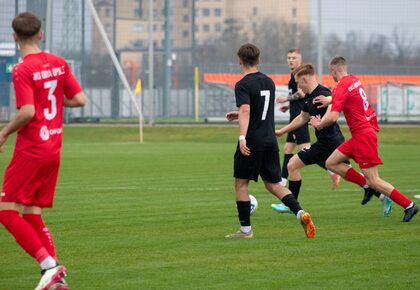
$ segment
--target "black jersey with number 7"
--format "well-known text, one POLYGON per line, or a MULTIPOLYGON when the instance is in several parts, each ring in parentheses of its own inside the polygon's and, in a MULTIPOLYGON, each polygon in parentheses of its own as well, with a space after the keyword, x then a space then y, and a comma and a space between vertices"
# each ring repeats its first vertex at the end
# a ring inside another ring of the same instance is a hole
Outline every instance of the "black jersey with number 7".
POLYGON ((235 92, 236 104, 238 108, 244 104, 250 105, 250 119, 246 139, 248 148, 255 151, 273 150, 278 151, 278 145, 275 133, 274 113, 275 85, 272 79, 260 72, 246 74, 235 86, 235 92))

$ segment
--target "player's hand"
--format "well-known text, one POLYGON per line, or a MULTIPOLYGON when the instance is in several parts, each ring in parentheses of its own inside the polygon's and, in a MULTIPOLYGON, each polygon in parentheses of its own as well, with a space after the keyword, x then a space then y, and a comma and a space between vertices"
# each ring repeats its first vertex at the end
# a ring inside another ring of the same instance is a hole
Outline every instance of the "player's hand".
POLYGON ((246 143, 246 139, 244 140, 239 141, 239 144, 240 150, 242 154, 242 155, 246 156, 250 156, 251 151, 250 150, 247 146, 246 143))
POLYGON ((278 96, 276 99, 276 103, 283 103, 288 101, 287 98, 288 97, 282 96, 278 96))
POLYGON ((7 136, 5 136, 1 131, 0 134, 0 153, 3 153, 3 149, 2 146, 7 140, 7 136))
POLYGON ((313 102, 314 104, 318 104, 317 108, 320 109, 320 108, 324 108, 328 107, 331 103, 331 99, 326 97, 322 95, 319 95, 313 99, 313 102))
POLYGON ((228 112, 226 115, 226 119, 230 122, 234 120, 238 119, 239 113, 238 111, 230 111, 232 112, 228 112))
POLYGON ((275 131, 275 135, 279 138, 283 135, 284 135, 283 131, 280 129, 276 130, 275 131))
POLYGON ((316 129, 319 130, 321 121, 321 118, 318 116, 313 116, 310 118, 309 125, 310 125, 316 129))
POLYGON ((305 97, 305 93, 303 92, 301 88, 298 88, 297 92, 299 93, 300 97, 300 98, 304 98, 305 97))
POLYGON ((288 111, 287 110, 290 108, 287 106, 283 106, 279 108, 280 111, 284 113, 288 111))

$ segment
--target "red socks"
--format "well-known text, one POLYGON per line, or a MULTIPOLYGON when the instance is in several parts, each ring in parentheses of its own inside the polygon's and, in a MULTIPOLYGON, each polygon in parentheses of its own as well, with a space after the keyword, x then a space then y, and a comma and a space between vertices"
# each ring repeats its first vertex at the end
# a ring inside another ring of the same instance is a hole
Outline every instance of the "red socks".
POLYGON ((364 187, 367 183, 365 178, 362 174, 358 173, 353 167, 349 168, 344 177, 347 180, 351 182, 359 185, 362 187, 364 187))
POLYGON ((4 210, 0 212, 0 223, 13 235, 17 242, 28 254, 34 258, 40 263, 45 259, 51 255, 48 252, 44 247, 38 237, 31 225, 26 222, 19 214, 17 211, 11 210, 4 210))
POLYGON ((402 194, 401 194, 395 187, 391 193, 390 197, 392 201, 393 201, 404 208, 405 209, 410 206, 411 202, 412 203, 407 197, 402 194))
POLYGON ((48 229, 45 225, 42 219, 42 216, 38 214, 23 214, 23 219, 25 219, 32 227, 36 233, 39 239, 44 247, 53 258, 56 259, 56 255, 55 250, 53 239, 48 229))

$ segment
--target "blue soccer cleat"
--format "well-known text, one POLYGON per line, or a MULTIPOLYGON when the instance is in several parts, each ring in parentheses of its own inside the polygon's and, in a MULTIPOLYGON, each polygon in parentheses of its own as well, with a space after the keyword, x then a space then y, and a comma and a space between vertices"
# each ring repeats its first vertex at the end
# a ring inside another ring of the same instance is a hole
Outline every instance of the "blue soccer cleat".
POLYGON ((383 213, 385 218, 390 216, 392 212, 392 207, 393 203, 391 199, 387 196, 386 195, 383 201, 383 213))
POLYGON ((287 213, 292 214, 292 211, 285 205, 281 203, 279 204, 273 204, 271 205, 272 209, 279 213, 287 213))

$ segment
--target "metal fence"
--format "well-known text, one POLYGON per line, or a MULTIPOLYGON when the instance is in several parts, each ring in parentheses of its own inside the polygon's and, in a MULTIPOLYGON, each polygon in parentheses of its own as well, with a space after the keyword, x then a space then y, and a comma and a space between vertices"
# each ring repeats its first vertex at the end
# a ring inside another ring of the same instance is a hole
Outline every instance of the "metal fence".
MULTIPOLYGON (((223 116, 227 110, 234 109, 234 99, 231 85, 204 83, 202 78, 204 73, 239 73, 236 57, 236 49, 245 42, 254 42, 261 50, 261 70, 270 74, 289 74, 286 59, 287 50, 293 47, 301 48, 305 61, 314 63, 320 71, 328 72, 327 64, 330 58, 337 55, 343 55, 349 60, 352 73, 367 75, 420 75, 420 21, 415 12, 420 10, 420 2, 414 0, 398 1, 374 1, 292 0, 126 0, 92 0, 132 91, 141 79, 142 90, 136 101, 141 102, 146 120, 166 121, 176 119, 194 119, 195 112, 194 70, 196 66, 200 68, 199 111, 200 120, 223 116), (148 11, 150 3, 153 3, 153 26, 154 86, 150 89, 148 80, 150 76, 148 41, 148 29, 150 21, 148 11)), ((117 73, 91 14, 87 0, 0 0, 0 120, 8 120, 13 112, 10 85, 11 79, 10 68, 18 59, 18 50, 13 43, 11 21, 18 12, 33 11, 43 19, 44 40, 41 44, 43 48, 66 58, 86 91, 89 101, 85 108, 66 110, 66 121, 95 121, 133 119, 137 117, 136 108, 117 73)), ((379 104, 378 115, 384 115, 383 120, 392 120, 389 105, 398 103, 417 102, 419 84, 397 83, 397 87, 406 89, 393 89, 391 84, 382 84, 372 90, 370 97, 379 104), (382 100, 388 87, 388 103, 382 100)), ((420 119, 418 110, 399 110, 400 120, 420 119)), ((279 115, 278 119, 287 119, 287 115, 279 115)), ((413 107, 411 103, 403 108, 413 107)))

